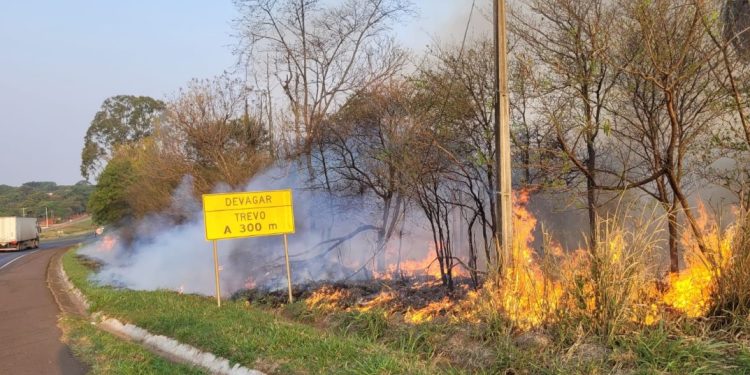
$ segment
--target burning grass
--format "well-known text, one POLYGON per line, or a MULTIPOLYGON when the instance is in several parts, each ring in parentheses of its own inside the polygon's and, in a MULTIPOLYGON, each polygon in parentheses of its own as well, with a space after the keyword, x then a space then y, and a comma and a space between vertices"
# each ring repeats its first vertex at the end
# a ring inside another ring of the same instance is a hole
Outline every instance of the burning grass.
MULTIPOLYGON (((701 253, 690 234, 683 237, 685 268, 678 274, 663 276, 653 260, 663 248, 660 229, 662 222, 652 211, 633 216, 628 209, 600 221, 596 247, 565 251, 545 232, 540 249, 533 248, 538 221, 524 208, 525 195, 516 200, 513 257, 502 274, 491 274, 474 290, 470 278, 458 274, 452 292, 445 288, 434 270, 431 255, 390 268, 367 281, 321 282, 294 286, 295 303, 287 304, 286 290, 270 291, 253 288, 235 293, 227 325, 250 318, 269 324, 293 324, 284 334, 295 336, 298 332, 315 337, 351 337, 372 350, 386 350, 397 357, 399 366, 412 360, 419 364, 414 371, 441 371, 455 373, 599 373, 615 371, 682 373, 703 369, 711 373, 750 373, 750 354, 746 351, 750 300, 750 226, 742 220, 722 231, 705 209, 700 210, 700 228, 709 247, 701 253)), ((99 303, 121 298, 164 299, 179 305, 173 298, 189 298, 192 302, 180 307, 181 311, 200 304, 204 316, 211 316, 205 298, 158 292, 107 291, 99 303), (107 293, 124 293, 115 298, 107 293)), ((194 329, 202 330, 206 322, 190 318, 190 329, 180 330, 184 322, 166 325, 119 305, 115 310, 152 326, 155 331, 175 332, 189 338, 194 329)), ((300 359, 309 357, 301 347, 299 355, 289 360, 281 351, 271 353, 276 362, 292 361, 296 366, 279 365, 282 370, 305 368, 300 359)), ((316 369, 326 372, 347 372, 329 360, 316 369)), ((377 358, 370 364, 382 372, 390 359, 377 358)), ((349 361, 362 353, 346 349, 349 361)), ((256 328, 245 327, 243 332, 254 337, 256 328)), ((170 314, 175 309, 167 308, 156 314, 170 314)), ((302 339, 301 346, 318 344, 302 339)), ((214 333, 224 328, 213 326, 209 330, 214 333)), ((226 349, 227 342, 217 347, 226 349)))
POLYGON ((709 306, 707 315, 713 318, 715 325, 724 329, 746 335, 750 327, 748 323, 750 319, 750 213, 740 211, 737 215, 739 219, 735 224, 731 235, 716 239, 724 250, 731 250, 730 254, 722 253, 722 257, 708 264, 721 264, 720 272, 713 272, 715 283, 712 288, 707 288, 708 296, 711 302, 709 306))
POLYGON ((479 290, 470 289, 470 279, 457 278, 457 288, 450 294, 435 277, 427 275, 345 283, 318 283, 295 287, 295 304, 286 304, 286 291, 271 292, 252 289, 234 295, 236 301, 216 310, 210 298, 161 291, 139 292, 96 287, 87 281, 88 270, 72 256, 66 256, 66 266, 71 277, 87 293, 97 309, 243 363, 273 373, 599 373, 618 371, 641 373, 684 373, 702 369, 710 373, 744 373, 750 370, 750 357, 741 338, 717 338, 707 326, 664 302, 669 286, 657 287, 649 272, 641 271, 651 237, 619 230, 617 221, 609 221, 600 234, 600 251, 565 254, 547 240, 543 257, 528 251, 530 258, 516 257, 527 263, 502 281, 487 279, 479 290))
MULTIPOLYGON (((300 301, 285 310, 288 316, 349 334, 356 334, 401 350, 418 347, 417 353, 428 358, 441 358, 454 368, 466 368, 462 347, 504 348, 478 355, 476 370, 517 368, 518 372, 568 371, 589 373, 615 369, 681 373, 703 367, 712 372, 750 372, 750 356, 744 348, 746 340, 737 336, 726 341, 727 335, 711 330, 713 318, 703 318, 718 311, 738 313, 738 305, 750 309, 749 239, 747 224, 739 223, 722 231, 704 208, 700 210, 700 228, 710 246, 707 252, 701 253, 691 235, 685 235, 681 243, 685 251, 685 269, 678 274, 660 277, 657 265, 652 261, 663 248, 660 238, 660 218, 652 213, 641 213, 637 218, 619 212, 600 222, 596 248, 565 252, 546 235, 541 251, 531 248, 536 220, 521 204, 517 208, 513 260, 501 277, 488 277, 477 291, 470 288, 468 278, 449 294, 436 278, 383 278, 369 282, 312 284, 303 286, 297 296, 300 301), (527 362, 531 353, 542 355, 538 368, 527 362), (729 284, 749 286, 742 290, 729 284)), ((263 305, 267 295, 256 290, 245 296, 251 304, 263 305)), ((278 293, 276 307, 285 299, 284 293, 278 293)), ((747 310, 741 310, 741 321, 747 321, 747 310)))
MULTIPOLYGON (((442 317, 449 318, 449 313, 453 313, 457 303, 466 299, 471 290, 469 278, 457 278, 454 290, 449 292, 436 280, 428 276, 400 279, 384 279, 368 281, 317 283, 295 286, 294 298, 300 300, 308 310, 314 310, 324 314, 336 312, 357 312, 380 311, 390 316, 396 316, 409 323, 420 323, 442 317)), ((287 302, 287 291, 266 291, 259 289, 248 289, 235 294, 232 298, 244 300, 251 304, 269 307, 279 307, 287 302)))
MULTIPOLYGON (((362 266, 368 281, 312 283, 295 287, 295 298, 304 301, 307 309, 324 312, 365 312, 376 310, 405 323, 416 324, 437 320, 478 323, 502 320, 514 331, 526 331, 561 326, 582 326, 585 331, 610 338, 614 335, 676 317, 695 318, 723 314, 734 305, 750 306, 750 297, 740 294, 721 296, 724 290, 733 290, 732 285, 743 282, 743 271, 750 268, 750 256, 742 257, 740 249, 747 249, 748 235, 734 237, 740 223, 722 231, 702 206, 699 210, 699 229, 708 248, 700 251, 690 231, 685 227, 682 245, 685 267, 679 274, 662 275, 655 261, 665 245, 662 236, 663 219, 652 212, 633 212, 632 207, 625 207, 600 220, 596 235, 597 242, 594 247, 566 251, 541 229, 536 217, 526 208, 530 194, 521 191, 514 200, 514 233, 511 261, 504 265, 501 273, 490 271, 476 291, 469 287, 475 285, 461 266, 452 268, 456 286, 450 293, 441 286, 440 262, 435 259, 435 248, 423 247, 421 251, 403 251, 385 247, 383 264, 378 264, 379 271, 362 266), (543 235, 541 248, 534 248, 539 231, 543 235)), ((265 306, 277 307, 286 302, 286 292, 252 288, 257 285, 267 285, 261 276, 259 280, 248 278, 245 285, 251 288, 237 293, 234 298, 265 306)), ((105 236, 100 242, 100 251, 110 251, 114 240, 105 236)))

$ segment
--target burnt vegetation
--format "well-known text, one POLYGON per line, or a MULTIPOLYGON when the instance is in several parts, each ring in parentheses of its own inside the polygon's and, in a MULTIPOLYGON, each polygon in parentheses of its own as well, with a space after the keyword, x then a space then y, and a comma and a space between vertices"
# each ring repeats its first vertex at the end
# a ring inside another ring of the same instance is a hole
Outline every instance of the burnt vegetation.
MULTIPOLYGON (((513 176, 515 194, 513 263, 501 268, 496 237, 495 192, 494 93, 494 48, 485 35, 468 38, 459 45, 436 45, 417 60, 396 44, 392 27, 415 11, 407 0, 345 0, 334 6, 320 1, 238 0, 237 51, 245 81, 225 75, 211 80, 197 80, 162 105, 147 131, 139 121, 139 138, 84 158, 84 176, 103 158, 110 160, 99 176, 98 192, 107 199, 98 218, 109 223, 165 211, 177 224, 189 220, 190 207, 182 209, 173 202, 173 190, 187 177, 193 198, 220 185, 237 191, 270 165, 286 165, 304 172, 304 189, 323 193, 330 199, 366 198, 371 220, 341 235, 323 220, 315 225, 318 259, 332 259, 344 252, 358 253, 359 264, 347 264, 339 278, 294 286, 296 303, 285 306, 286 292, 251 286, 237 292, 233 299, 327 327, 329 315, 340 318, 332 325, 347 332, 354 330, 395 345, 391 327, 401 334, 434 324, 439 333, 409 342, 429 359, 447 357, 450 365, 461 367, 458 347, 480 343, 511 350, 516 360, 494 349, 471 370, 522 372, 518 360, 537 350, 551 355, 529 371, 594 371, 597 367, 632 370, 639 363, 649 371, 681 372, 700 362, 675 365, 647 348, 650 341, 668 340, 683 349, 680 335, 731 342, 733 358, 721 371, 747 371, 747 353, 733 345, 747 342, 750 280, 747 214, 750 207, 750 122, 747 115, 749 81, 747 1, 526 0, 513 3, 509 14, 513 176), (583 221, 583 226, 537 219, 529 210, 536 200, 583 221), (731 201, 733 215, 714 215, 700 201, 710 199, 709 186, 731 201), (522 332, 538 332, 529 351, 509 338, 522 332), (562 230, 575 230, 579 247, 562 245, 557 238, 562 230), (417 244, 406 232, 417 227, 427 235, 417 244), (446 344, 448 333, 460 332, 457 344, 446 344), (643 334, 641 343, 628 342, 633 333, 643 334), (373 246, 354 249, 365 237, 373 246), (593 365, 584 348, 592 349, 593 365)), ((715 356, 705 356, 709 367, 718 363, 715 356)))

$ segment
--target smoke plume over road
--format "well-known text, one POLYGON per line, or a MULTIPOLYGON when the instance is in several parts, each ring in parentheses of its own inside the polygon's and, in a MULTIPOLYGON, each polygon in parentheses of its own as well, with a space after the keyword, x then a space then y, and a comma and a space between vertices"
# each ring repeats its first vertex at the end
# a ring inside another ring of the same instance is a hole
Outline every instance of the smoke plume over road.
MULTIPOLYGON (((292 165, 272 168, 257 176, 245 186, 245 191, 270 190, 293 188, 296 233, 289 236, 289 245, 294 283, 324 280, 360 279, 372 277, 371 268, 377 253, 385 253, 388 262, 422 259, 428 256, 434 257, 434 250, 430 249, 430 236, 425 223, 416 215, 407 215, 401 238, 394 238, 382 252, 377 252, 377 233, 372 224, 377 222, 378 208, 374 202, 363 197, 349 198, 335 197, 325 192, 305 189, 305 172, 292 165), (338 246, 332 246, 342 238, 347 238, 338 246), (400 250, 403 243, 403 257, 400 250)), ((109 232, 96 243, 82 249, 80 253, 104 263, 94 277, 99 283, 139 290, 167 289, 209 295, 214 293, 211 243, 206 240, 201 203, 193 197, 191 180, 187 177, 174 193, 172 207, 163 214, 152 215, 127 228, 109 232), (176 212, 187 218, 176 225, 172 215, 176 212)), ((225 296, 243 288, 256 287, 271 289, 280 289, 286 286, 282 237, 274 236, 218 241, 222 291, 225 296)), ((214 192, 226 192, 229 188, 220 186, 214 192)))

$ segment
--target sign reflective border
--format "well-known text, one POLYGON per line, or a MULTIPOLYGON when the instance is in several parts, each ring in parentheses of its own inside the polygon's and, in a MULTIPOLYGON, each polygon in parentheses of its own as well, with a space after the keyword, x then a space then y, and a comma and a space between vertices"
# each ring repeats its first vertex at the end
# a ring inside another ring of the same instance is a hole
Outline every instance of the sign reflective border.
POLYGON ((206 240, 214 240, 272 235, 289 234, 295 232, 292 198, 292 190, 284 190, 228 193, 202 195, 206 235, 206 240))

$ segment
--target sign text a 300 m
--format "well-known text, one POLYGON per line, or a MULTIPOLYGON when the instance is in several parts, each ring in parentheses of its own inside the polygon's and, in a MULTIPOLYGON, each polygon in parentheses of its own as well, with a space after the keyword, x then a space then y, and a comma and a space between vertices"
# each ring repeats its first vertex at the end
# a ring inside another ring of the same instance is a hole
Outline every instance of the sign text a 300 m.
POLYGON ((240 192, 236 193, 208 194, 203 195, 204 216, 207 240, 213 240, 272 235, 289 234, 295 232, 291 190, 277 190, 273 191, 240 192))

